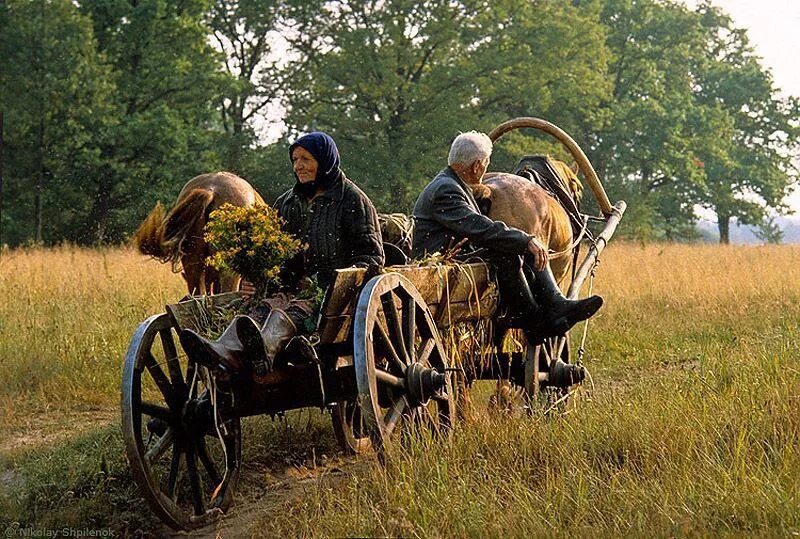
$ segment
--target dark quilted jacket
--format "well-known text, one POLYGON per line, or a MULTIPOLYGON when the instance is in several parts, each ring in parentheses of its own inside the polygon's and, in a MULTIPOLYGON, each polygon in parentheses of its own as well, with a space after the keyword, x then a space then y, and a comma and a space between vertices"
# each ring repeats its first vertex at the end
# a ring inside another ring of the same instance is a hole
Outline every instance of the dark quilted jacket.
POLYGON ((285 229, 308 245, 308 249, 288 265, 289 281, 294 277, 317 275, 320 286, 325 287, 329 284, 334 270, 354 266, 365 267, 374 272, 384 265, 384 255, 381 234, 376 211, 370 199, 351 181, 342 175, 330 188, 315 197, 311 202, 294 187, 279 197, 275 204, 278 213, 286 222, 285 229))
POLYGON ((510 254, 523 255, 532 236, 523 231, 493 220, 482 214, 470 189, 457 175, 452 168, 448 167, 438 174, 423 190, 418 198, 413 211, 415 222, 415 230, 413 240, 413 255, 418 258, 428 254, 445 251, 464 239, 469 240, 471 248, 486 248, 490 250, 510 254))

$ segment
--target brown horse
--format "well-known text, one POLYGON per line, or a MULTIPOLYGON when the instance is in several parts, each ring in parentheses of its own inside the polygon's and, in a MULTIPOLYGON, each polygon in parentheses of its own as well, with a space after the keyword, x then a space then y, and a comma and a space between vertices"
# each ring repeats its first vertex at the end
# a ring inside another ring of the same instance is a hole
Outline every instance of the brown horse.
MULTIPOLYGON (((573 233, 569 216, 560 202, 541 187, 529 179, 513 174, 501 172, 493 172, 486 175, 483 182, 475 191, 477 198, 487 198, 492 201, 488 217, 537 236, 554 255, 550 261, 551 269, 559 284, 563 284, 571 266, 573 233)), ((560 161, 548 158, 549 162, 555 170, 566 189, 577 203, 582 193, 582 187, 574 169, 560 161)))
POLYGON ((190 294, 208 294, 238 290, 241 279, 238 275, 220 273, 205 263, 210 253, 208 244, 204 241, 204 228, 210 213, 224 204, 229 203, 239 206, 265 205, 264 200, 247 181, 229 172, 217 172, 198 176, 190 180, 182 189, 172 209, 165 216, 163 208, 159 202, 138 229, 133 238, 134 244, 141 253, 155 258, 164 263, 170 262, 176 272, 181 268, 190 294))

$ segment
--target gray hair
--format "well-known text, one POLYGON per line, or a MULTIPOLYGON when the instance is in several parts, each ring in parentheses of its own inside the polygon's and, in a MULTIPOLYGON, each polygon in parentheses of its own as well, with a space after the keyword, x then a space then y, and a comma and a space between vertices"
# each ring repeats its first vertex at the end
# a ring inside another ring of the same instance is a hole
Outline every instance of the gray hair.
POLYGON ((458 164, 469 165, 478 160, 483 160, 489 158, 492 152, 492 144, 491 140, 486 134, 475 131, 468 132, 459 134, 452 143, 448 158, 448 165, 458 164))

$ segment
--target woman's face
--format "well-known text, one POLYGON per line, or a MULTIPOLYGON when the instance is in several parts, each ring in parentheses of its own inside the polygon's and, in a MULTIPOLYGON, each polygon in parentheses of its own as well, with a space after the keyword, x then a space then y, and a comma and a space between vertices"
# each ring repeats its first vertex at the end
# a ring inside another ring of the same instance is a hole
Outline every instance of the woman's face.
POLYGON ((299 146, 292 151, 291 159, 293 165, 293 169, 299 181, 303 184, 313 182, 316 178, 318 166, 318 163, 311 153, 304 148, 299 146))

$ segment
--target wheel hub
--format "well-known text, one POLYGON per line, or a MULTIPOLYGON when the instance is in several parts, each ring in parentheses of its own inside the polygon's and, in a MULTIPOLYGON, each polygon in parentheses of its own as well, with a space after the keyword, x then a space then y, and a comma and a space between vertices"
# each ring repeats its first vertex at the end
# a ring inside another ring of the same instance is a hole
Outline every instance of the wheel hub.
POLYGON ((435 369, 427 367, 420 363, 413 363, 408 368, 406 372, 406 383, 408 390, 409 406, 415 407, 425 403, 435 394, 441 391, 446 386, 446 375, 439 372, 435 369))
POLYGON ((182 426, 185 432, 203 435, 213 423, 213 408, 209 399, 203 398, 194 398, 187 401, 184 406, 181 421, 182 426))
POLYGON ((570 364, 558 359, 553 365, 550 370, 547 385, 557 387, 566 388, 581 382, 585 379, 585 370, 583 366, 574 364, 570 364))

